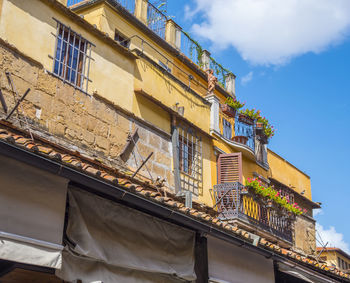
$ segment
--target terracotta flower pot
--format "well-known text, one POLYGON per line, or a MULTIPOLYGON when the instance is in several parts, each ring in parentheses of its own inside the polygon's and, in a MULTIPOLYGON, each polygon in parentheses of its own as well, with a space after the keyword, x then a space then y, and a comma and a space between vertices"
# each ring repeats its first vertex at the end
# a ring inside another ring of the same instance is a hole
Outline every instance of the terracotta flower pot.
POLYGON ((267 208, 272 208, 273 207, 273 203, 272 200, 268 199, 270 200, 267 200, 267 202, 265 206, 267 208))
POLYGON ((249 193, 248 188, 249 187, 243 187, 240 192, 241 195, 247 195, 249 193))
POLYGON ((222 111, 222 112, 231 117, 234 118, 236 114, 236 109, 233 108, 227 104, 221 104, 220 107, 222 111))
POLYGON ((233 141, 246 145, 248 140, 248 137, 244 136, 235 136, 232 138, 232 142, 233 141))
POLYGON ((250 125, 254 125, 254 120, 248 116, 244 114, 240 113, 238 118, 239 122, 246 123, 244 124, 250 125))

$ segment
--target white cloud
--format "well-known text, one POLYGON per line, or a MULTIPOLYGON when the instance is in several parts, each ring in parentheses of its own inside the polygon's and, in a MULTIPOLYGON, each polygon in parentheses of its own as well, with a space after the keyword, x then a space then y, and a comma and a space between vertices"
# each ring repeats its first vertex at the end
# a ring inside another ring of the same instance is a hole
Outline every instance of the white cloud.
POLYGON ((344 238, 343 234, 336 232, 335 228, 332 226, 328 229, 326 229, 321 225, 318 223, 316 223, 317 237, 318 242, 317 245, 320 245, 320 242, 325 244, 328 242, 327 248, 328 247, 334 247, 339 248, 348 253, 350 253, 350 247, 348 243, 344 240, 344 238))
POLYGON ((315 217, 319 215, 324 215, 324 213, 322 209, 314 209, 313 212, 313 216, 315 217))
POLYGON ((241 81, 242 85, 245 85, 253 79, 253 73, 251 70, 249 73, 241 78, 241 81))
POLYGON ((232 46, 236 48, 243 58, 253 64, 268 65, 278 65, 286 63, 292 58, 309 52, 318 53, 323 51, 332 45, 342 42, 349 31, 350 25, 350 0, 344 0, 227 0, 194 0, 196 7, 192 9, 187 8, 187 14, 192 17, 194 13, 200 13, 203 20, 200 24, 194 24, 192 30, 196 35, 209 39, 213 44, 213 48, 226 48, 232 46))

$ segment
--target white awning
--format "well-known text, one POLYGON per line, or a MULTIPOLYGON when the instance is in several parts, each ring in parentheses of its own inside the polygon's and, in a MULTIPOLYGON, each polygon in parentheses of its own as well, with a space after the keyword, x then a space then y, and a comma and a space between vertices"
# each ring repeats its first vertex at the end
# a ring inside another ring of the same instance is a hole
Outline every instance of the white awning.
POLYGON ((35 265, 56 268, 61 268, 61 256, 63 231, 65 212, 67 188, 68 180, 49 173, 13 159, 6 157, 0 155, 0 258, 6 260, 35 265))
POLYGON ((79 279, 86 283, 94 281, 131 283, 138 282, 182 282, 178 280, 195 280, 194 261, 194 248, 195 236, 194 232, 188 230, 135 210, 78 189, 73 188, 68 190, 69 194, 69 213, 67 235, 73 245, 63 253, 63 262, 61 271, 56 271, 56 275, 67 281, 79 279))
POLYGON ((21 263, 42 266, 58 269, 61 268, 62 258, 62 246, 55 245, 53 244, 51 248, 49 243, 42 243, 34 244, 35 240, 33 239, 29 239, 26 242, 22 237, 18 237, 15 235, 5 235, 6 237, 0 233, 0 259, 2 259, 21 263), (10 237, 15 238, 22 238, 21 241, 17 240, 10 239, 10 237))
POLYGON ((215 238, 208 236, 208 255, 209 275, 211 282, 240 283, 254 282, 265 283, 275 283, 274 274, 273 261, 262 256, 256 253, 215 238))

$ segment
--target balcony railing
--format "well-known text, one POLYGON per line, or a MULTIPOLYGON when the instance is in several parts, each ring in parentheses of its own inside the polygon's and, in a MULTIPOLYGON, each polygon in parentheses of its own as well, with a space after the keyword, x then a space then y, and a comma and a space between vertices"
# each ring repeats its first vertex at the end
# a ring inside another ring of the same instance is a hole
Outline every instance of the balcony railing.
POLYGON ((148 2, 147 7, 147 25, 149 29, 150 29, 163 39, 165 39, 165 33, 167 18, 168 17, 164 14, 157 8, 155 6, 148 2))
POLYGON ((281 210, 275 207, 269 208, 267 207, 262 198, 249 191, 243 195, 242 189, 245 187, 239 182, 235 182, 233 183, 229 183, 219 184, 214 186, 214 194, 219 215, 222 220, 240 220, 245 223, 261 229, 271 234, 291 243, 292 241, 292 219, 281 210))
POLYGON ((240 117, 240 115, 236 115, 235 119, 234 130, 234 134, 233 141, 240 143, 241 143, 247 146, 254 152, 255 152, 255 136, 254 123, 252 124, 246 122, 248 121, 242 121, 240 117))

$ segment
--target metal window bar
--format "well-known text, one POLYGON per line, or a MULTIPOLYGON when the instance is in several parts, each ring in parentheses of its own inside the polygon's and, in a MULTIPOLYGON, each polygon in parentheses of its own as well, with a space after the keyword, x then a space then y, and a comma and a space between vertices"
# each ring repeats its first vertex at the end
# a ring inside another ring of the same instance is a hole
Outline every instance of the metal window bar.
POLYGON ((292 221, 294 220, 289 217, 278 208, 267 208, 262 198, 249 191, 248 194, 241 194, 241 191, 244 186, 238 182, 234 182, 232 183, 227 183, 215 185, 213 190, 219 215, 219 218, 227 220, 239 219, 250 224, 258 227, 272 234, 290 242, 292 242, 292 221))
POLYGON ((88 78, 91 59, 91 46, 95 46, 92 43, 85 39, 79 34, 74 32, 69 27, 54 19, 57 23, 57 27, 55 48, 55 52, 53 68, 53 73, 64 80, 65 82, 69 82, 77 88, 87 92, 88 88, 88 82, 92 80, 88 78), (86 64, 87 66, 87 73, 86 70, 86 64))
POLYGON ((148 2, 147 7, 147 25, 149 29, 150 29, 163 39, 165 39, 165 31, 167 19, 167 16, 165 15, 153 5, 152 4, 148 2))
POLYGON ((188 190, 198 195, 202 190, 202 146, 200 138, 197 137, 194 132, 190 129, 185 130, 181 127, 178 128, 179 136, 179 142, 178 146, 179 150, 179 162, 181 189, 188 190))

